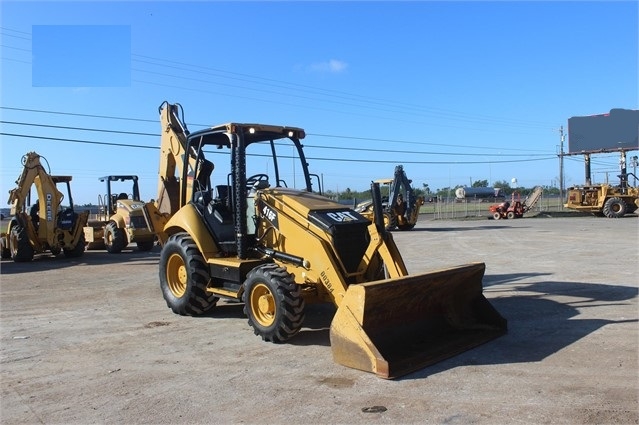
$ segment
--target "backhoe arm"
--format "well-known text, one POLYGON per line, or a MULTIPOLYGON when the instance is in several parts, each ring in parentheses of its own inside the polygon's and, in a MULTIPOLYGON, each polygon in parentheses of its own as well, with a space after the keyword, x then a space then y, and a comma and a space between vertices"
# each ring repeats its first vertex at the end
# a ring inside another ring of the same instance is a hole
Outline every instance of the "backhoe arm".
MULTIPOLYGON (((189 152, 187 161, 185 161, 187 140, 189 132, 183 120, 183 112, 180 104, 171 104, 165 101, 159 108, 162 132, 161 137, 161 147, 157 198, 155 204, 160 213, 172 216, 181 207, 180 194, 183 185, 187 185, 186 190, 192 190, 192 185, 180 178, 184 167, 189 166, 189 176, 195 168, 196 155, 193 151, 189 152), (176 170, 181 174, 176 177, 176 170)), ((190 199, 190 193, 187 193, 186 199, 190 199)))
POLYGON ((9 197, 8 204, 11 204, 11 216, 22 211, 24 207, 32 185, 35 185, 37 190, 39 199, 41 216, 46 217, 53 211, 57 211, 63 198, 63 194, 57 190, 54 180, 45 170, 40 161, 40 155, 34 152, 29 152, 23 156, 22 160, 23 168, 22 173, 16 181, 16 187, 9 191, 9 197))

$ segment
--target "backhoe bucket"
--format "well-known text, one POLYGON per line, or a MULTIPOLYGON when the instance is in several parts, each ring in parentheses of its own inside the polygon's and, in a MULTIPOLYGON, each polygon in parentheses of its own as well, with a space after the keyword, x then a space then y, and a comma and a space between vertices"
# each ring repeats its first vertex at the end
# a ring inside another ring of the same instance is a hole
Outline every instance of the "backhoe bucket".
POLYGON ((507 322, 493 307, 483 295, 482 279, 485 271, 485 263, 473 264, 435 271, 429 273, 360 284, 350 285, 332 321, 330 332, 331 346, 335 362, 350 367, 374 373, 383 378, 392 379, 412 372, 472 348, 504 334, 507 329, 507 322))

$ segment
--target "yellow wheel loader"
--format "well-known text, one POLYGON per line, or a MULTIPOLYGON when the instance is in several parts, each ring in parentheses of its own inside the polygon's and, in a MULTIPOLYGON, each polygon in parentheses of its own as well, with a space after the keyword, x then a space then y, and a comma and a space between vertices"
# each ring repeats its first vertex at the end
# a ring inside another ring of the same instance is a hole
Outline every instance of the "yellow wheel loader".
POLYGON ((144 202, 140 200, 139 188, 137 175, 109 175, 100 178, 100 182, 106 182, 106 194, 98 196, 99 214, 97 220, 91 220, 84 228, 85 239, 88 249, 105 249, 110 253, 119 253, 131 243, 136 243, 139 251, 148 251, 152 249, 155 243, 155 236, 148 228, 142 210, 144 202), (131 193, 125 192, 113 193, 113 185, 117 182, 128 182, 131 181, 131 193))
POLYGON ((16 182, 16 188, 10 190, 8 203, 11 204, 11 216, 6 233, 0 234, 0 251, 3 258, 11 258, 16 262, 24 262, 31 261, 35 255, 49 251, 54 256, 63 251, 66 257, 78 257, 83 255, 85 247, 83 228, 88 218, 88 211, 75 212, 70 187, 71 176, 51 176, 40 163, 41 156, 34 152, 29 152, 22 157, 23 170, 16 182), (61 206, 65 196, 57 188, 58 184, 64 185, 66 189, 68 206, 61 206), (31 201, 31 186, 35 186, 38 198, 32 205, 31 201), (31 204, 30 212, 26 209, 31 204))
POLYGON ((567 201, 564 206, 569 209, 592 213, 598 216, 602 216, 610 218, 620 218, 627 214, 635 212, 639 207, 639 188, 626 185, 615 186, 607 184, 600 184, 598 185, 587 185, 568 188, 567 195, 567 201))
POLYGON ((310 303, 331 303, 337 307, 330 329, 330 342, 334 360, 342 365, 374 373, 383 378, 396 378, 493 339, 507 332, 506 320, 495 310, 482 293, 483 263, 476 263, 410 276, 390 232, 384 229, 379 184, 371 184, 376 215, 372 220, 321 195, 318 176, 310 173, 301 142, 306 133, 301 128, 259 124, 226 123, 192 133, 174 120, 179 107, 165 102, 160 108, 165 135, 162 140, 159 193, 164 193, 178 209, 162 212, 157 203, 147 203, 144 208, 148 224, 157 234, 162 247, 159 264, 159 284, 168 307, 178 315, 200 315, 213 310, 220 298, 243 302, 249 325, 263 340, 276 343, 287 341, 302 329, 306 306, 310 303), (219 184, 211 185, 212 162, 205 157, 221 154, 220 149, 228 155, 230 173, 213 177, 219 184), (166 174, 177 157, 180 165, 174 169, 179 175, 166 174), (297 171, 291 177, 291 162, 296 161, 297 171))
MULTIPOLYGON (((382 186, 382 191, 387 188, 385 192, 386 196, 382 196, 382 206, 385 228, 390 231, 395 230, 410 230, 414 228, 418 220, 420 208, 424 204, 424 200, 422 196, 416 196, 411 185, 412 180, 408 179, 402 165, 396 165, 393 179, 381 179, 374 181, 382 186)), ((358 212, 370 220, 374 218, 373 204, 372 199, 361 203, 353 208, 358 212)))

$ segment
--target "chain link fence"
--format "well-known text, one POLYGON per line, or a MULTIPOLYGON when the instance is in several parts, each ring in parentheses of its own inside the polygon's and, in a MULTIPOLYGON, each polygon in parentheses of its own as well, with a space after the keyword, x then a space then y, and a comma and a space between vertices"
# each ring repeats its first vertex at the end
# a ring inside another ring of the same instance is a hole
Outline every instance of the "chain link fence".
MULTIPOLYGON (((489 210, 490 206, 504 202, 504 198, 486 199, 458 199, 454 197, 437 197, 426 203, 421 207, 420 212, 421 218, 438 220, 439 219, 451 219, 493 217, 489 210)), ((555 212, 564 211, 563 203, 559 196, 549 196, 545 197, 543 194, 536 204, 527 214, 532 215, 536 213, 547 212, 555 212)), ((525 198, 520 199, 523 202, 525 198)))

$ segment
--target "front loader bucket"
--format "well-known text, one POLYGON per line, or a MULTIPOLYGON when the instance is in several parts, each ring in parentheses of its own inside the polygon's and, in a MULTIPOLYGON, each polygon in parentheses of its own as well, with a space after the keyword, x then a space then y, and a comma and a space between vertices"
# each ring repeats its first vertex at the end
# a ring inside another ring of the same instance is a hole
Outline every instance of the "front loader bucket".
POLYGON ((482 294, 482 280, 485 269, 484 262, 466 265, 423 274, 360 284, 350 285, 331 323, 330 336, 334 362, 353 368, 375 373, 382 378, 395 378, 417 370, 472 348, 504 334, 507 329, 507 323, 482 294))

